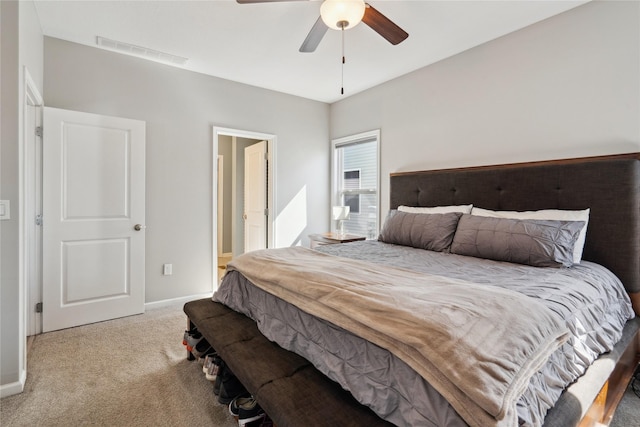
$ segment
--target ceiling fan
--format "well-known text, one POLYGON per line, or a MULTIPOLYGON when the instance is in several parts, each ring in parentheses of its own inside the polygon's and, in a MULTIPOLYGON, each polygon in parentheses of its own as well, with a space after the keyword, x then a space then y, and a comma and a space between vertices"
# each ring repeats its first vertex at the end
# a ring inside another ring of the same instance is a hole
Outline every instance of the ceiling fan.
MULTIPOLYGON (((324 0, 320 9, 320 16, 315 23, 299 49, 300 52, 314 52, 328 29, 344 30, 355 27, 361 20, 393 45, 397 45, 406 39, 409 34, 377 10, 363 0, 324 0)), ((300 0, 236 0, 241 4, 292 1, 302 1, 300 0)))

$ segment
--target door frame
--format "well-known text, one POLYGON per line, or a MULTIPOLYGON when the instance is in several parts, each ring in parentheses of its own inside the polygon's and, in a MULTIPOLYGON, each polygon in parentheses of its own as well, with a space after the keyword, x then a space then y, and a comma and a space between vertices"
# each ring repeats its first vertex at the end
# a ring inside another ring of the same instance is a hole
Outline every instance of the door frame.
POLYGON ((24 72, 24 94, 23 131, 23 169, 24 167, 21 203, 23 204, 22 215, 24 238, 24 275, 26 294, 24 303, 25 331, 25 336, 34 335, 42 333, 42 315, 35 310, 36 304, 42 301, 42 227, 35 222, 35 215, 42 214, 42 137, 38 135, 33 152, 28 152, 26 144, 27 132, 35 132, 35 129, 29 129, 30 125, 28 107, 37 107, 35 126, 42 126, 44 101, 26 66, 24 72), (26 198, 31 198, 36 201, 35 211, 30 209, 26 198), (31 188, 27 188, 27 183, 34 183, 35 194, 30 194, 31 188))
MULTIPOLYGON (((276 202, 276 191, 277 187, 275 174, 276 166, 276 154, 277 136, 273 134, 229 128, 213 126, 212 151, 212 164, 216 170, 215 166, 217 162, 219 143, 219 136, 227 136, 267 141, 267 158, 268 162, 267 169, 267 204, 268 208, 267 219, 267 248, 275 247, 275 240, 276 226, 275 221, 277 209, 276 202)), ((217 290, 217 267, 218 249, 217 244, 218 240, 217 221, 217 206, 212 206, 212 228, 213 232, 212 241, 212 277, 213 291, 217 290)), ((217 203, 218 197, 217 172, 212 173, 212 199, 213 203, 217 203)))

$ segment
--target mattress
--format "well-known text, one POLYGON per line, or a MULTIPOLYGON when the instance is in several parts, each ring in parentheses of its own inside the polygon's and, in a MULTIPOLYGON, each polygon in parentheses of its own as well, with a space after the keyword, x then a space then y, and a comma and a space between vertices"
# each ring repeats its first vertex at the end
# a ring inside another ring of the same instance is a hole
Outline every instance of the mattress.
MULTIPOLYGON (((555 352, 541 370, 534 375, 517 405, 519 425, 540 426, 547 411, 556 401, 565 387, 582 374, 598 355, 611 349, 620 338, 624 324, 633 314, 627 294, 618 279, 603 267, 586 261, 570 268, 542 268, 485 260, 370 241, 322 246, 319 250, 329 254, 398 267, 513 290, 543 302, 550 309, 565 319, 571 334, 570 339, 555 352)), ((426 426, 462 426, 467 424, 435 389, 406 364, 389 352, 342 329, 307 314, 296 307, 256 287, 237 271, 230 271, 213 298, 256 320, 262 333, 283 347, 299 354, 311 361, 319 370, 351 392, 357 400, 373 409, 381 417, 397 425, 426 426)))

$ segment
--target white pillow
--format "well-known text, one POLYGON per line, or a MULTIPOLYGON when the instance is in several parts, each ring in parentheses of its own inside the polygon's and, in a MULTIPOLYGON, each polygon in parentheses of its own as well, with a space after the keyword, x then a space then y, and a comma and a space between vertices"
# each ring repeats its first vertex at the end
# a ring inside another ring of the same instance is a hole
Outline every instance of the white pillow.
POLYGON ((398 211, 410 213, 438 214, 450 213, 455 212, 459 212, 465 214, 470 214, 473 206, 471 205, 456 205, 448 206, 426 207, 412 207, 400 205, 397 209, 398 211))
POLYGON ((513 219, 527 219, 550 220, 573 221, 584 221, 585 223, 581 230, 574 247, 573 258, 574 263, 579 263, 581 259, 586 237, 587 226, 589 218, 590 209, 580 210, 558 210, 552 209, 533 211, 496 211, 473 207, 471 214, 479 216, 490 217, 513 219))

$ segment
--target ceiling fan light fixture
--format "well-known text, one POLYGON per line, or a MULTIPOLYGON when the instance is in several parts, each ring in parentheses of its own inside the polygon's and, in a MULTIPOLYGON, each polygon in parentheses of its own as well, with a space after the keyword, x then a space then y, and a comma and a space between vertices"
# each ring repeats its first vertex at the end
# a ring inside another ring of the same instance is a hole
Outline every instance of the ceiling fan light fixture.
POLYGON ((322 4, 320 10, 321 17, 325 24, 331 29, 340 30, 356 26, 363 18, 366 6, 364 0, 325 0, 322 4))

